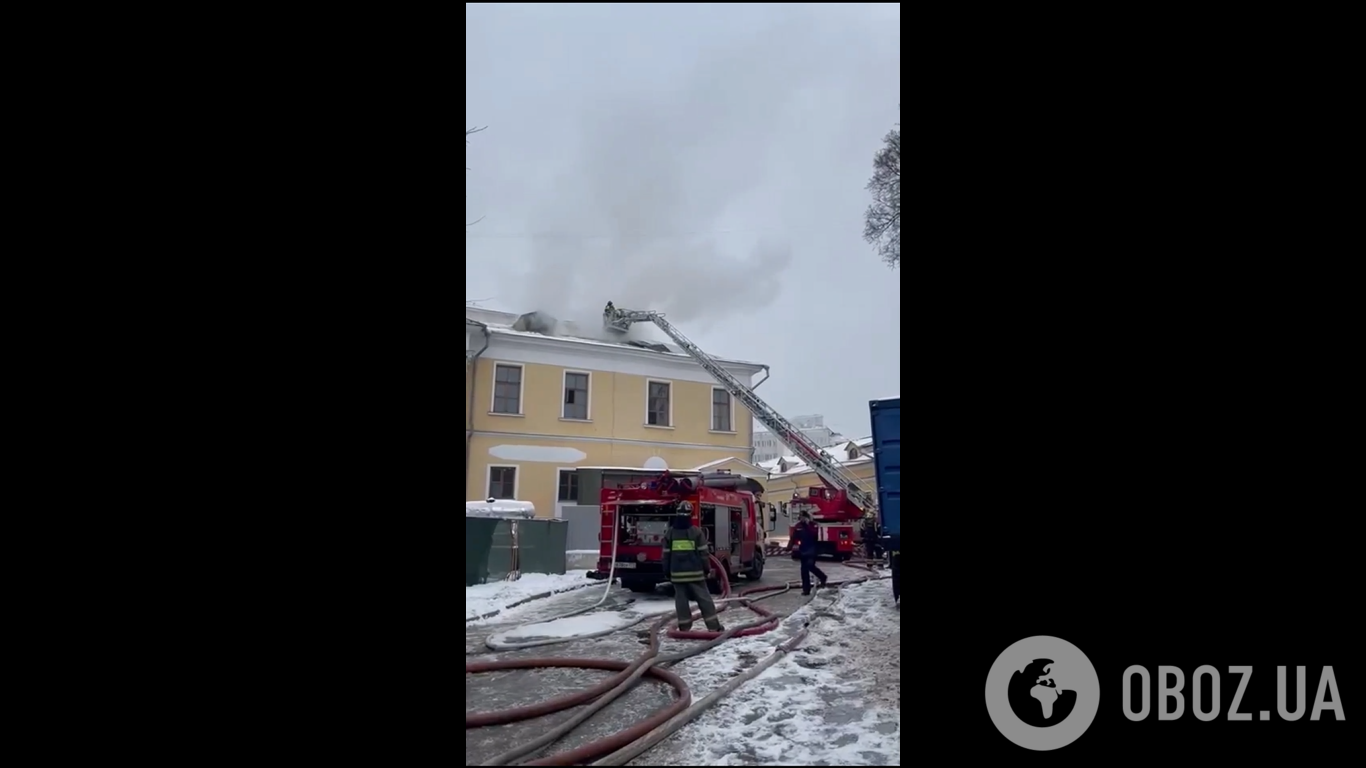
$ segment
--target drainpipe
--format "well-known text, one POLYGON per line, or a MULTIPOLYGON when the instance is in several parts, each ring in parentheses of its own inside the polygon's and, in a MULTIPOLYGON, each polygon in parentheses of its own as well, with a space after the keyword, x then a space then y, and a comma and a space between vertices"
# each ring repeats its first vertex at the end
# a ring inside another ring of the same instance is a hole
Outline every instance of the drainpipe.
POLYGON ((467 407, 466 444, 466 481, 468 484, 468 477, 470 465, 470 451, 472 440, 474 421, 474 396, 477 389, 477 360, 487 349, 490 343, 490 334, 487 324, 466 318, 467 326, 477 326, 483 331, 483 346, 472 354, 467 351, 467 364, 470 368, 471 385, 467 407))
POLYGON ((770 371, 769 366, 763 364, 762 368, 764 373, 764 377, 757 383, 750 387, 751 391, 757 388, 768 379, 770 375, 770 371))

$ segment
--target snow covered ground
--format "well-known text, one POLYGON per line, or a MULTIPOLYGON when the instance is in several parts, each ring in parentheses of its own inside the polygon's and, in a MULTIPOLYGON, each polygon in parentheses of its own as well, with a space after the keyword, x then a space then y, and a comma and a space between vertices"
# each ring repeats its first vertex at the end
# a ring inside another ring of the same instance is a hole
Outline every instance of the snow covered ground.
MULTIPOLYGON (((638 765, 900 765, 900 613, 896 610, 887 580, 849 587, 816 599, 793 615, 786 628, 799 628, 803 617, 812 618, 811 632, 798 649, 722 700, 679 733, 636 760, 638 765)), ((766 658, 788 633, 783 632, 736 640, 674 668, 687 680, 696 701, 736 674, 766 658)))
POLYGON ((594 634, 612 632, 632 626, 644 620, 674 613, 674 602, 652 601, 648 603, 635 604, 623 610, 595 612, 522 625, 513 629, 492 634, 489 639, 497 643, 517 643, 536 639, 587 637, 594 634))
POLYGON ((501 581, 466 587, 465 600, 466 619, 470 619, 497 610, 506 611, 511 604, 541 593, 562 591, 597 583, 588 581, 585 570, 576 570, 562 574, 524 574, 516 581, 507 582, 501 581))
MULTIPOLYGON (((689 683, 694 702, 763 659, 811 619, 811 633, 796 651, 716 704, 702 716, 631 763, 643 765, 899 765, 900 614, 894 606, 888 580, 821 592, 805 606, 797 589, 762 603, 782 615, 793 614, 777 632, 732 640, 671 667, 689 683)), ((553 618, 600 601, 602 584, 513 608, 492 619, 467 623, 467 659, 553 657, 633 659, 644 650, 649 622, 593 639, 570 639, 564 644, 491 653, 485 638, 528 640, 534 635, 563 636, 625 623, 645 614, 668 613, 674 602, 668 595, 640 595, 616 588, 598 611, 567 619, 553 618)), ((607 673, 573 669, 516 670, 469 675, 466 680, 467 712, 483 712, 528 705, 576 691, 605 679, 607 673)), ((669 703, 673 694, 667 686, 649 680, 626 694, 555 745, 555 753, 616 733, 669 703)), ((466 765, 478 765, 514 744, 536 737, 573 715, 571 710, 523 722, 466 730, 466 765)), ((763 583, 778 584, 797 577, 796 562, 774 558, 765 572, 763 583)), ((824 561, 821 566, 834 581, 868 576, 867 572, 824 561)), ((667 654, 696 645, 697 641, 664 639, 660 652, 667 654)), ((743 610, 738 615, 722 614, 728 625, 753 618, 743 610)))

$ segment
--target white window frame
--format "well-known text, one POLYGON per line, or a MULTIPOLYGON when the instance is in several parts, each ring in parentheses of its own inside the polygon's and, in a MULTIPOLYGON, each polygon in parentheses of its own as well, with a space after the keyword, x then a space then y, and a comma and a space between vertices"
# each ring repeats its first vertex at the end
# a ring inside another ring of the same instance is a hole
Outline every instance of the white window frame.
POLYGON ((728 435, 739 434, 736 428, 735 413, 736 409, 734 396, 724 387, 712 386, 709 405, 709 418, 710 432, 717 434, 728 434, 728 435), (730 430, 722 430, 716 429, 714 417, 714 396, 716 391, 725 392, 728 400, 730 412, 729 416, 730 430))
POLYGON ((562 376, 561 405, 560 420, 575 422, 592 422, 592 388, 593 378, 592 371, 565 369, 562 376), (582 419, 566 416, 566 405, 563 401, 564 393, 568 391, 567 380, 569 374, 584 375, 588 378, 587 389, 586 417, 582 419))
POLYGON ((561 501, 558 497, 558 493, 560 474, 565 471, 576 472, 577 467, 557 467, 556 471, 555 500, 554 512, 556 519, 563 519, 563 507, 567 505, 579 505, 584 503, 581 499, 574 501, 561 501))
POLYGON ((490 498, 492 475, 493 468, 510 468, 514 469, 514 484, 513 499, 508 500, 520 500, 519 496, 521 475, 520 469, 520 465, 514 464, 491 464, 486 467, 485 499, 490 498))
POLYGON ((491 373, 491 386, 489 414, 495 416, 508 416, 512 417, 525 415, 524 406, 524 401, 526 386, 526 375, 525 366, 520 363, 495 361, 491 373), (500 366, 518 368, 520 372, 520 378, 518 404, 518 412, 514 414, 495 412, 494 408, 496 401, 497 370, 500 366))
POLYGON ((675 399, 673 395, 673 381, 661 379, 647 378, 645 382, 644 426, 648 428, 661 429, 674 429, 674 411, 675 399), (669 408, 668 417, 669 425, 657 425, 649 423, 650 405, 650 386, 653 382, 667 384, 669 388, 668 404, 669 408))

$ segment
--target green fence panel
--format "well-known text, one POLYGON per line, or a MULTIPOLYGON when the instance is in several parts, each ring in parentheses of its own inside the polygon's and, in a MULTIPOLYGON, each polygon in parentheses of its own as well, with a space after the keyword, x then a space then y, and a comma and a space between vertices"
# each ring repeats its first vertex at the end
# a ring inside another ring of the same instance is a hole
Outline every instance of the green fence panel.
POLYGON ((488 565, 487 578, 492 581, 502 580, 512 571, 512 546, 513 540, 510 520, 499 519, 492 539, 488 565))
POLYGON ((496 528, 501 521, 493 518, 467 517, 466 569, 467 575, 467 586, 483 583, 488 577, 490 552, 496 528))
POLYGON ((559 520, 518 520, 519 556, 520 570, 524 573, 564 574, 566 569, 566 549, 568 524, 559 520))
POLYGON ((566 551, 569 525, 565 521, 540 519, 526 520, 510 520, 491 518, 467 517, 467 538, 466 553, 467 586, 504 579, 513 568, 515 547, 515 560, 521 573, 565 574, 566 570, 566 551))
POLYGON ((570 526, 568 522, 563 520, 549 520, 547 540, 547 558, 553 553, 554 560, 547 562, 547 567, 551 569, 544 572, 550 573, 565 574, 567 566, 567 553, 568 535, 570 526))

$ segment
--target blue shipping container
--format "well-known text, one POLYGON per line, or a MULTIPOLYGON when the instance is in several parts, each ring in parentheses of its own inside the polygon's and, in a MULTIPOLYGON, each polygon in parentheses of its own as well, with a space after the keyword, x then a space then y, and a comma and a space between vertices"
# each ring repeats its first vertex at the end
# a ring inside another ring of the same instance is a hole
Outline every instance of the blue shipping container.
POLYGON ((879 507, 883 536, 899 537, 900 530, 901 472, 900 449, 900 399, 898 397, 871 401, 870 406, 874 456, 879 507))

